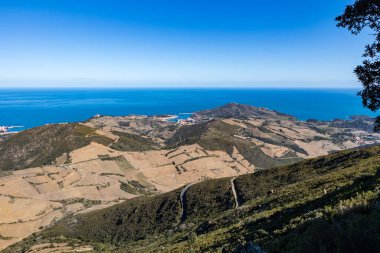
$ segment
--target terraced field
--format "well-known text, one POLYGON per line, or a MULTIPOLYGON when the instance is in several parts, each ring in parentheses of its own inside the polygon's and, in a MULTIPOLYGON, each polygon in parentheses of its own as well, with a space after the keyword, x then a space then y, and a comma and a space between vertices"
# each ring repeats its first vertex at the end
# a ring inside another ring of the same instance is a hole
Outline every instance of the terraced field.
POLYGON ((379 223, 380 211, 379 207, 380 187, 380 147, 344 151, 331 155, 309 160, 296 164, 237 177, 232 185, 230 178, 208 180, 156 196, 139 197, 105 209, 64 218, 58 224, 15 245, 4 252, 32 252, 31 250, 48 244, 69 243, 79 248, 92 247, 91 252, 231 252, 246 249, 260 248, 267 252, 345 252, 377 252, 380 245, 379 223), (236 207, 233 186, 239 199, 239 207, 236 207))
MULTIPOLYGON (((171 220, 183 229, 188 227, 187 222, 181 222, 181 217, 190 217, 198 222, 205 218, 198 213, 215 214, 215 210, 208 208, 208 203, 222 210, 239 207, 249 198, 241 192, 241 179, 237 176, 261 171, 298 162, 304 159, 332 153, 349 148, 380 144, 380 135, 369 131, 373 119, 360 117, 345 121, 322 122, 314 121, 301 122, 288 115, 270 110, 235 104, 229 104, 216 109, 195 113, 189 121, 176 123, 167 121, 165 117, 129 116, 121 117, 96 117, 82 123, 48 125, 24 131, 0 141, 0 250, 33 234, 47 229, 65 217, 102 209, 143 196, 150 197, 177 190, 190 185, 183 194, 183 204, 178 196, 177 206, 186 205, 186 212, 183 208, 184 215, 175 212, 171 220), (215 195, 209 196, 209 192, 199 189, 199 183, 207 180, 207 185, 222 177, 223 187, 216 189, 209 189, 215 195), (220 194, 224 195, 222 203, 216 203, 214 198, 220 198, 220 194), (199 207, 198 202, 206 204, 199 207)), ((73 245, 59 244, 53 247, 70 247, 73 245)), ((86 248, 87 244, 80 243, 76 246, 86 248)), ((47 252, 46 245, 42 249, 47 252)))
POLYGON ((94 142, 89 145, 71 152, 69 156, 70 163, 45 166, 15 171, 10 175, 0 178, 0 250, 34 233, 44 229, 65 216, 75 213, 81 213, 103 208, 142 195, 154 195, 172 190, 186 184, 212 178, 217 178, 243 174, 255 171, 254 167, 237 154, 231 156, 222 151, 207 151, 197 145, 185 146, 171 150, 155 150, 144 152, 126 152, 113 150, 109 147, 94 142))

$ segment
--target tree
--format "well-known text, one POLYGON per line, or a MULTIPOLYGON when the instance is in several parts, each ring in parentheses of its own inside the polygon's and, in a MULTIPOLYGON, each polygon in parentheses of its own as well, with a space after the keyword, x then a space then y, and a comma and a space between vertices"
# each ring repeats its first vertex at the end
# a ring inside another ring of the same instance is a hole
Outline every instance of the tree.
MULTIPOLYGON (((380 109, 380 0, 356 0, 354 4, 346 6, 344 13, 336 18, 338 28, 339 26, 348 29, 352 34, 357 35, 364 30, 369 30, 374 37, 374 42, 365 46, 365 50, 363 56, 365 58, 361 65, 357 66, 354 71, 363 86, 363 90, 358 93, 362 98, 363 106, 366 107, 375 112, 380 109)), ((374 130, 380 132, 380 116, 376 118, 374 130)))

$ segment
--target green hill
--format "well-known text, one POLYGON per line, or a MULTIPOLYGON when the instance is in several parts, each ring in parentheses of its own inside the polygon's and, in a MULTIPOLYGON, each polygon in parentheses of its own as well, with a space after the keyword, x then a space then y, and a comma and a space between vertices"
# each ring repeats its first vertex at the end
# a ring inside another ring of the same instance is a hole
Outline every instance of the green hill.
POLYGON ((233 184, 229 178, 205 181, 191 186, 184 195, 185 204, 180 200, 181 189, 153 197, 141 197, 101 210, 65 218, 56 225, 9 248, 6 252, 22 252, 37 243, 66 242, 92 244, 97 252, 244 252, 243 249, 258 245, 266 252, 378 252, 380 245, 380 146, 365 149, 349 150, 314 159, 307 160, 293 165, 265 170, 236 178, 233 184), (232 185, 236 188, 239 207, 235 209, 235 200, 232 189, 232 185), (182 213, 182 206, 186 207, 182 213))
POLYGON ((200 111, 194 113, 193 117, 208 118, 212 117, 221 118, 228 118, 247 119, 251 117, 260 117, 265 118, 267 117, 272 118, 277 117, 275 118, 280 118, 295 119, 293 116, 276 111, 273 111, 268 109, 256 107, 245 104, 231 103, 227 103, 227 104, 211 109, 200 111))
MULTIPOLYGON (((179 129, 167 142, 168 148, 172 148, 184 145, 194 144, 196 143, 207 150, 221 150, 226 152, 231 155, 235 146, 246 160, 253 164, 258 168, 268 169, 275 166, 286 165, 302 160, 302 158, 297 157, 285 159, 275 159, 265 154, 258 145, 256 145, 250 141, 236 137, 237 134, 245 134, 246 129, 235 125, 231 125, 215 118, 214 120, 203 122, 199 124, 184 126, 179 129)), ((279 139, 279 137, 273 133, 269 132, 267 134, 271 133, 273 138, 264 140, 264 142, 287 147, 299 152, 304 153, 306 152, 287 139, 279 139)))
POLYGON ((157 145, 149 138, 145 138, 139 135, 120 132, 112 132, 116 135, 120 137, 119 138, 116 142, 111 144, 110 147, 116 150, 123 151, 144 151, 157 149, 157 145))
POLYGON ((104 136, 99 135, 95 133, 95 129, 82 125, 74 123, 69 124, 57 124, 47 125, 26 130, 11 136, 0 142, 0 171, 5 170, 10 171, 32 167, 36 167, 53 163, 57 157, 87 145, 92 141, 107 145, 111 143, 112 140, 104 136))

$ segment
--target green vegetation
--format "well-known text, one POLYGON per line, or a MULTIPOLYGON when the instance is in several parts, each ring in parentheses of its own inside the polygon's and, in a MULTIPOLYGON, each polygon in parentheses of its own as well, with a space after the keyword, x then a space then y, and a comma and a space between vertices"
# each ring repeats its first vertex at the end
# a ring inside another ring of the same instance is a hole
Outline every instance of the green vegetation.
POLYGON ((44 236, 49 236, 53 237, 63 235, 67 237, 78 238, 87 241, 95 241, 105 243, 123 244, 124 242, 143 239, 150 235, 154 235, 171 228, 174 224, 178 223, 180 211, 180 205, 178 197, 179 191, 174 191, 154 197, 142 197, 136 198, 115 206, 90 213, 66 218, 59 224, 44 232, 44 236))
POLYGON ((243 155, 246 160, 253 164, 259 169, 266 169, 274 167, 279 166, 290 164, 303 160, 302 158, 296 158, 298 157, 292 158, 286 157, 286 159, 274 159, 266 155, 258 146, 254 146, 248 145, 245 143, 241 143, 241 144, 237 146, 237 148, 242 155, 243 155))
MULTIPOLYGON (((103 161, 115 161, 119 167, 120 168, 124 170, 135 170, 135 169, 124 156, 120 155, 120 156, 111 157, 111 156, 107 154, 108 155, 98 155, 99 159, 103 161)), ((109 173, 101 173, 104 174, 111 174, 109 173)))
POLYGON ((101 201, 99 200, 93 200, 82 198, 73 198, 69 199, 66 199, 58 201, 56 202, 59 202, 63 204, 64 205, 69 205, 77 203, 81 203, 87 208, 96 205, 100 205, 101 203, 101 201))
POLYGON ((141 184, 138 181, 134 180, 130 180, 132 181, 124 182, 120 181, 120 189, 131 194, 138 195, 153 195, 157 193, 156 189, 150 189, 141 184))
POLYGON ((308 154, 304 149, 300 147, 290 140, 283 136, 276 134, 278 136, 274 136, 271 138, 264 138, 257 136, 254 137, 259 140, 260 140, 265 143, 272 144, 274 145, 287 147, 295 151, 305 155, 309 155, 308 154))
POLYGON ((110 144, 112 140, 104 136, 96 134, 95 129, 79 124, 73 123, 71 124, 61 124, 47 125, 23 131, 7 138, 0 143, 0 170, 15 170, 46 165, 54 163, 57 157, 58 157, 65 153, 69 153, 74 150, 85 146, 93 142, 97 142, 106 145, 110 144))
POLYGON ((240 208, 234 208, 234 200, 229 179, 208 180, 191 186, 186 193, 186 219, 180 223, 181 209, 179 198, 181 189, 152 197, 140 197, 106 209, 67 218, 56 225, 9 248, 7 252, 20 252, 33 244, 37 237, 42 242, 50 242, 58 238, 69 240, 79 239, 97 247, 97 252, 156 252, 160 251, 175 252, 220 252, 224 250, 231 253, 236 247, 252 242, 262 247, 266 252, 376 252, 380 247, 380 146, 363 149, 349 150, 319 158, 307 160, 293 165, 265 170, 252 174, 241 176, 235 179, 235 185, 240 204, 240 208))
POLYGON ((113 159, 114 158, 107 154, 105 155, 98 155, 98 158, 102 161, 112 161, 113 159))
POLYGON ((118 164, 119 168, 123 169, 124 170, 135 170, 135 169, 129 161, 123 156, 116 156, 118 157, 114 157, 113 160, 118 164))
POLYGON ((14 238, 11 237, 5 237, 0 235, 0 240, 10 240, 14 238))
POLYGON ((202 135, 206 133, 213 122, 214 121, 209 121, 211 122, 203 122, 198 124, 192 125, 185 125, 178 129, 178 130, 171 138, 166 141, 167 146, 169 149, 177 147, 181 145, 192 144, 196 143, 197 142, 201 139, 202 135))
POLYGON ((138 135, 120 132, 113 132, 114 134, 119 136, 120 138, 116 141, 118 142, 112 143, 110 147, 116 150, 123 151, 145 151, 157 149, 156 148, 154 141, 148 138, 144 138, 144 137, 138 135))
POLYGON ((196 184, 189 188, 186 194, 187 206, 186 210, 187 216, 187 220, 192 223, 204 221, 206 219, 211 216, 216 215, 219 213, 233 208, 235 204, 233 194, 231 190, 230 179, 228 178, 223 178, 225 179, 209 180, 196 184))
POLYGON ((274 117, 281 118, 292 119, 293 117, 289 115, 275 111, 271 111, 255 107, 249 105, 234 103, 229 103, 222 106, 215 108, 207 110, 196 112, 194 116, 209 118, 213 117, 224 118, 229 118, 246 119, 253 116, 256 117, 274 117))
MULTIPOLYGON (((380 108, 380 34, 380 11, 379 13, 380 3, 378 0, 357 0, 352 4, 347 6, 343 14, 337 17, 336 20, 338 22, 337 26, 340 27, 345 28, 353 34, 357 35, 364 30, 366 34, 372 34, 375 41, 365 46, 365 50, 363 55, 364 59, 362 65, 357 66, 354 71, 358 79, 363 86, 363 90, 358 93, 362 98, 363 106, 368 108, 374 112, 378 111, 380 108)), ((375 121, 374 130, 380 132, 380 116, 378 116, 375 121)))
MULTIPOLYGON (((226 152, 231 155, 233 152, 233 148, 236 147, 246 160, 257 167, 267 169, 276 166, 287 165, 302 160, 301 158, 287 159, 274 159, 268 156, 257 146, 251 142, 240 138, 234 137, 241 131, 245 131, 241 127, 225 123, 219 120, 213 120, 211 121, 194 125, 184 126, 178 130, 178 132, 170 139, 166 142, 169 148, 174 148, 179 146, 197 143, 206 150, 221 150, 226 152)), ((286 146, 304 154, 306 152, 296 145, 287 140, 282 142, 269 139, 263 141, 281 146, 286 146)))

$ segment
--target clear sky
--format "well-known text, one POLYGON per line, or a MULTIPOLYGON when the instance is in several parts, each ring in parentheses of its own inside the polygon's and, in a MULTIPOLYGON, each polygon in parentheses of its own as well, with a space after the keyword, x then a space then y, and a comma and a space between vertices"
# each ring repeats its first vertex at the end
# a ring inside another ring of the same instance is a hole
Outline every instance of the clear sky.
POLYGON ((346 87, 359 87, 352 69, 360 63, 364 45, 369 39, 366 35, 354 36, 345 30, 337 28, 334 18, 344 10, 344 6, 354 1, 342 0, 274 0, 270 1, 256 0, 65 0, 0 0, 0 86, 28 85, 33 86, 167 86, 255 86, 346 87))

